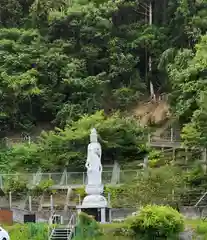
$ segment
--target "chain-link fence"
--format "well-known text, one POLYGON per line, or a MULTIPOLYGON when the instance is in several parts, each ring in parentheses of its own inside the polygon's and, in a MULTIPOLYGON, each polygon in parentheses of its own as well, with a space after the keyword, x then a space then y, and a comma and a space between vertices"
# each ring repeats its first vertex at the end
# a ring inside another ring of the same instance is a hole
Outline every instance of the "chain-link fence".
MULTIPOLYGON (((87 184, 87 173, 85 172, 65 172, 61 173, 40 173, 37 179, 37 174, 24 174, 20 173, 12 174, 0 174, 0 188, 3 189, 8 188, 11 184, 13 181, 13 184, 25 183, 28 187, 29 188, 42 182, 46 182, 50 180, 52 181, 53 187, 59 188, 57 187, 60 186, 65 186, 66 189, 68 185, 69 186, 83 185, 87 184)), ((139 175, 142 171, 143 170, 125 170, 121 171, 117 171, 119 172, 115 173, 112 171, 103 171, 102 174, 102 181, 104 185, 107 184, 124 184, 135 176, 139 175), (116 178, 116 182, 114 182, 113 175, 113 174, 117 174, 116 178)))

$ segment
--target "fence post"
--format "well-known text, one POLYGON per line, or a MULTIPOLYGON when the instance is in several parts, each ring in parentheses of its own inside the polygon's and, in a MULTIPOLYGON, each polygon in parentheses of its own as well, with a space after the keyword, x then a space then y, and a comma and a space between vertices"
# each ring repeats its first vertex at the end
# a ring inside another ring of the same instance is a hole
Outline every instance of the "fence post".
POLYGON ((66 174, 65 172, 66 175, 65 177, 66 183, 66 187, 68 184, 68 174, 66 170, 66 174))
POLYGON ((32 137, 28 136, 28 143, 30 146, 31 142, 31 138, 32 137))
POLYGON ((177 160, 175 158, 176 149, 174 148, 173 148, 173 154, 172 152, 173 157, 173 161, 177 160))
POLYGON ((188 158, 188 150, 189 149, 185 148, 185 162, 187 166, 188 158))
POLYGON ((173 141, 173 137, 174 139, 173 132, 173 128, 171 128, 171 134, 170 137, 172 143, 173 141))
POLYGON ((120 184, 121 174, 121 172, 120 167, 117 173, 117 184, 120 184))
POLYGON ((3 189, 3 179, 1 174, 0 177, 0 188, 3 189))
POLYGON ((9 142, 7 137, 5 137, 5 143, 6 147, 9 147, 9 142))
POLYGON ((151 135, 152 134, 148 133, 148 144, 150 144, 151 140, 151 135))
POLYGON ((175 198, 175 192, 173 188, 172 193, 172 198, 174 204, 175 198))
POLYGON ((204 165, 203 166, 205 174, 207 171, 206 172, 207 168, 207 149, 205 148, 204 147, 203 154, 203 161, 204 165))
POLYGON ((81 196, 82 195, 78 194, 79 203, 78 203, 80 207, 81 203, 81 196))
POLYGON ((32 212, 32 198, 33 197, 29 196, 29 211, 32 212))
POLYGON ((12 205, 12 194, 10 190, 9 195, 9 207, 11 211, 12 205))
POLYGON ((50 201, 51 213, 51 217, 53 214, 54 209, 53 204, 53 195, 51 195, 50 197, 50 201))
POLYGON ((147 169, 148 167, 148 156, 147 154, 144 158, 144 169, 147 169))
POLYGON ((82 179, 83 185, 87 184, 85 182, 85 175, 84 171, 82 175, 82 179))
POLYGON ((108 195, 108 205, 111 206, 111 196, 109 192, 108 195))

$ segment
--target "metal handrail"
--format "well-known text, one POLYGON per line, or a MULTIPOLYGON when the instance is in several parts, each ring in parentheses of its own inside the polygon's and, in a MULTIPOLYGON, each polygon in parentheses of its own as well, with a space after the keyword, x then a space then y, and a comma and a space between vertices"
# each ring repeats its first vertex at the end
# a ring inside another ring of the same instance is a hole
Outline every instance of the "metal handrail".
POLYGON ((68 223, 67 228, 70 228, 74 226, 75 224, 76 226, 76 215, 74 212, 71 216, 71 217, 68 223))
MULTIPOLYGON (((76 225, 76 215, 75 213, 73 214, 72 215, 68 223, 66 228, 67 232, 67 239, 70 240, 72 237, 72 235, 74 231, 74 229, 76 225)), ((54 232, 56 228, 53 224, 53 219, 54 221, 55 214, 54 214, 50 217, 49 221, 48 232, 48 240, 51 240, 54 232)))
POLYGON ((53 224, 53 220, 55 216, 54 213, 49 219, 48 234, 48 240, 50 240, 52 237, 53 233, 55 229, 55 226, 53 224))
POLYGON ((73 213, 71 217, 67 226, 67 229, 70 229, 70 232, 68 236, 67 235, 68 239, 69 240, 71 239, 74 232, 75 227, 77 223, 77 214, 75 213, 73 213))
POLYGON ((195 205, 196 208, 200 202, 204 199, 207 194, 207 192, 205 192, 198 201, 195 205))

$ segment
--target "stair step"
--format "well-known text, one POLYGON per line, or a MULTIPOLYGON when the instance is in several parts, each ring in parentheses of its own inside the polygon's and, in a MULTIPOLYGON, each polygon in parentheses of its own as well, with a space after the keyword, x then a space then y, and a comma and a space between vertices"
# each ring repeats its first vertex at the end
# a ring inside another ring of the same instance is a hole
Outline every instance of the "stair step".
POLYGON ((71 230, 69 229, 56 229, 53 231, 58 232, 67 232, 71 230))
POLYGON ((63 240, 68 240, 68 236, 53 236, 49 239, 53 240, 56 239, 56 240, 65 239, 63 240))
POLYGON ((68 240, 68 237, 71 232, 71 230, 66 228, 58 228, 54 229, 53 233, 50 239, 51 240, 68 240))

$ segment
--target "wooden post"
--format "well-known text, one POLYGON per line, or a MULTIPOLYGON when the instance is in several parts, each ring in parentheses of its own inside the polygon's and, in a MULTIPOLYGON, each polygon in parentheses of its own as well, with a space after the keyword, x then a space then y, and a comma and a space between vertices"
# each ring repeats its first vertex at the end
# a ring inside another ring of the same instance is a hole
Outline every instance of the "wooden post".
POLYGON ((12 194, 10 190, 9 195, 9 207, 11 210, 12 206, 12 194))
POLYGON ((29 211, 32 212, 32 198, 33 197, 29 196, 29 211))

